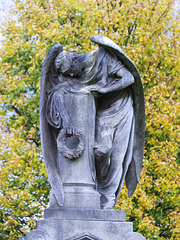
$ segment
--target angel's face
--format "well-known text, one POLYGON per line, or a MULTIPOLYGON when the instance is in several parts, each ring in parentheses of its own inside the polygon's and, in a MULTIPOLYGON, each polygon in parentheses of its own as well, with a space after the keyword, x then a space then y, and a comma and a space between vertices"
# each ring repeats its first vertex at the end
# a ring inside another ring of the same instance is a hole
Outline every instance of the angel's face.
POLYGON ((55 61, 55 65, 58 72, 61 73, 66 76, 74 77, 78 77, 80 76, 82 72, 82 68, 81 65, 78 60, 78 58, 76 55, 75 57, 73 53, 66 52, 68 51, 63 51, 56 57, 55 61))
POLYGON ((72 77, 80 77, 82 72, 82 67, 80 63, 79 64, 78 59, 73 57, 72 60, 71 66, 70 67, 66 73, 68 75, 72 77))

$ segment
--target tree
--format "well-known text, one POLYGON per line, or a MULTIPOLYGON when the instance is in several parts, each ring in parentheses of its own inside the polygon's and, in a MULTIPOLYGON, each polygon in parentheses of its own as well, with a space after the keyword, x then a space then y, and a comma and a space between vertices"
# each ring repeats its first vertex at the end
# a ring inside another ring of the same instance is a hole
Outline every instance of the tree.
POLYGON ((57 43, 61 43, 65 50, 80 53, 91 51, 96 48, 89 39, 91 36, 99 34, 107 36, 123 48, 127 55, 132 59, 139 69, 144 85, 146 109, 146 136, 143 172, 140 183, 132 199, 128 199, 126 190, 124 187, 116 208, 127 210, 128 221, 134 221, 134 230, 139 232, 149 239, 177 239, 180 233, 178 219, 180 215, 178 211, 179 197, 179 172, 180 155, 178 146, 180 137, 179 125, 180 109, 178 104, 179 94, 178 80, 180 68, 178 58, 180 58, 179 43, 178 15, 173 12, 173 1, 129 0, 120 1, 110 0, 69 0, 63 1, 15 0, 15 5, 1 27, 1 31, 4 37, 2 42, 0 55, 1 63, 0 67, 1 81, 0 85, 1 97, 1 133, 0 137, 1 159, 1 181, 2 185, 1 202, 2 206, 1 213, 1 225, 2 239, 16 239, 27 232, 26 230, 34 228, 37 220, 41 216, 43 208, 47 205, 50 187, 47 180, 40 145, 38 112, 40 84, 40 78, 42 63, 48 50, 57 43))

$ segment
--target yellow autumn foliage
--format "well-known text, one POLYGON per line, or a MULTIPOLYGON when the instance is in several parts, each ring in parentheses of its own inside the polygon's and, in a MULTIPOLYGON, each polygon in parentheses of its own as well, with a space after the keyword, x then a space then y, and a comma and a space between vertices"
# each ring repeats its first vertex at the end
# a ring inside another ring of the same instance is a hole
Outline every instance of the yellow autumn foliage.
POLYGON ((180 66, 180 52, 179 45, 180 41, 179 14, 175 12, 174 1, 130 0, 117 1, 113 0, 33 0, 14 0, 15 5, 1 27, 1 32, 3 36, 0 53, 0 74, 1 78, 0 87, 0 111, 1 117, 0 121, 1 177, 1 221, 0 226, 2 239, 8 239, 13 240, 25 234, 28 229, 34 228, 37 219, 41 217, 43 209, 47 206, 50 187, 47 181, 40 145, 39 130, 39 106, 40 78, 42 63, 48 50, 57 43, 61 43, 67 51, 82 53, 94 50, 96 46, 88 39, 92 36, 99 34, 108 37, 118 44, 135 63, 140 72, 144 86, 146 111, 146 131, 145 150, 143 168, 141 179, 133 198, 128 199, 125 186, 115 208, 127 210, 127 220, 134 222, 134 230, 142 234, 147 239, 180 239, 180 215, 178 206, 180 202, 179 180, 180 176, 180 150, 179 146, 180 132, 180 88, 179 84, 180 66))

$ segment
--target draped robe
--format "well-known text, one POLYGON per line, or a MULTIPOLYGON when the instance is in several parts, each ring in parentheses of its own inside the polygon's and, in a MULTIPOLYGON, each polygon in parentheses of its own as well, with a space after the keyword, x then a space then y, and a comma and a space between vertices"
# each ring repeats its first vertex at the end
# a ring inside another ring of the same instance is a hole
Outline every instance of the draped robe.
POLYGON ((132 91, 130 85, 134 82, 134 78, 130 72, 125 67, 121 61, 113 54, 101 47, 96 56, 96 65, 93 72, 93 75, 88 83, 93 82, 96 93, 96 124, 94 152, 95 154, 95 163, 97 182, 98 190, 101 195, 101 204, 102 208, 113 208, 119 195, 130 164, 132 159, 134 135, 134 115, 132 91), (120 80, 121 81, 120 88, 115 88, 113 92, 110 86, 116 86, 120 80), (101 92, 103 88, 108 90, 101 92))

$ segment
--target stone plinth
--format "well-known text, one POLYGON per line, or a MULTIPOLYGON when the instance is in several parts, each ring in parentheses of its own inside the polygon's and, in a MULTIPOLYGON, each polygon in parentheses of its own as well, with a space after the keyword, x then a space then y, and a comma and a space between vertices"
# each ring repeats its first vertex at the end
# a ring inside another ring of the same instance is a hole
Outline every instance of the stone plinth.
POLYGON ((21 237, 20 240, 117 240, 146 240, 141 234, 133 232, 133 223, 125 221, 126 215, 125 211, 111 210, 100 210, 82 209, 64 208, 59 209, 46 209, 44 212, 44 220, 38 220, 36 230, 31 231, 25 237, 21 237))

